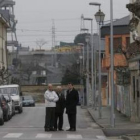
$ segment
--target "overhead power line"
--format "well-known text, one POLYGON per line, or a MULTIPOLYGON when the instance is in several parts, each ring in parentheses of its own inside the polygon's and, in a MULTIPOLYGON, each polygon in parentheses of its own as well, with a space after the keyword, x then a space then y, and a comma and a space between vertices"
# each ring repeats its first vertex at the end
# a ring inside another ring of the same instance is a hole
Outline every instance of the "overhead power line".
MULTIPOLYGON (((42 20, 36 21, 32 21, 24 22, 20 22, 20 24, 23 24, 28 23, 26 24, 31 23, 35 23, 33 24, 38 23, 52 22, 52 19, 47 19, 49 20, 44 20, 40 21, 42 20)), ((56 21, 64 21, 62 22, 67 21, 80 20, 80 18, 68 18, 64 19, 53 19, 56 21)))
MULTIPOLYGON (((38 30, 24 29, 17 29, 18 31, 25 32, 47 32, 51 33, 53 31, 47 30, 38 30)), ((57 31, 56 29, 56 32, 78 32, 80 30, 61 30, 63 31, 59 30, 57 31)))

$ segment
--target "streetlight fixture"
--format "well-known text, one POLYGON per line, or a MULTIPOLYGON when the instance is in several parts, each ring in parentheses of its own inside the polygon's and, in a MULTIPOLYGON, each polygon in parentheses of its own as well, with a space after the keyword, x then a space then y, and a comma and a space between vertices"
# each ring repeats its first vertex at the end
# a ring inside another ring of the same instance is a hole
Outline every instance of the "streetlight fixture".
POLYGON ((99 73, 98 71, 99 81, 99 87, 98 91, 99 95, 98 94, 99 98, 99 118, 103 117, 102 116, 101 108, 102 104, 102 101, 101 96, 102 98, 101 93, 102 86, 101 81, 101 38, 100 27, 101 23, 103 23, 105 16, 105 14, 103 12, 102 13, 100 8, 101 4, 100 3, 92 2, 93 3, 89 3, 89 5, 99 6, 99 10, 95 15, 96 20, 98 24, 98 28, 99 34, 98 32, 99 36, 99 71, 98 69, 99 73))
MULTIPOLYGON (((93 55, 94 51, 93 44, 93 19, 91 18, 84 18, 84 20, 91 21, 91 38, 90 36, 91 40, 91 85, 92 91, 93 101, 96 101, 94 100, 95 96, 95 93, 94 90, 95 92, 94 87, 94 65, 93 67, 94 63, 94 60, 93 55)), ((95 103, 94 104, 95 106, 95 103)))
POLYGON ((99 8, 99 11, 95 14, 95 18, 98 24, 99 23, 103 23, 105 16, 105 15, 99 8))
POLYGON ((87 99, 87 106, 89 106, 89 99, 88 101, 89 93, 89 47, 90 37, 88 34, 85 38, 85 39, 87 46, 87 56, 86 69, 86 91, 87 97, 86 95, 87 99))

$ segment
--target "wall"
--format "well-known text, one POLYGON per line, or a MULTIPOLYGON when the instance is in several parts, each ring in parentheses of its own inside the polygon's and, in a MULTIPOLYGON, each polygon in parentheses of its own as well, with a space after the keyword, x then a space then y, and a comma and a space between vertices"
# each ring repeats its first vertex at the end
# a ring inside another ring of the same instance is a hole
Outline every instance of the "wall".
POLYGON ((131 112, 130 105, 130 87, 128 86, 118 86, 117 84, 116 89, 117 87, 116 91, 117 90, 116 94, 117 102, 117 110, 121 112, 122 114, 126 114, 125 115, 130 117, 131 112))
POLYGON ((5 67, 6 69, 7 67, 7 49, 6 44, 7 36, 7 32, 5 27, 1 22, 0 24, 0 30, 1 28, 0 33, 0 64, 2 64, 3 63, 5 67))

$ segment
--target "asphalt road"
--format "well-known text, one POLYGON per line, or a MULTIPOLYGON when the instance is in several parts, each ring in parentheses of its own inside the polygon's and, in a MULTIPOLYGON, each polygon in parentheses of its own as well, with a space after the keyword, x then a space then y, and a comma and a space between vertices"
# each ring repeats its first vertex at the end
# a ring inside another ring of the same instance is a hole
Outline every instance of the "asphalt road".
MULTIPOLYGON (((24 110, 22 114, 16 114, 10 121, 6 122, 5 122, 4 126, 0 126, 0 140, 44 140, 42 139, 48 140, 52 140, 50 139, 57 140, 68 140, 66 139, 73 140, 82 140, 80 139, 87 140, 104 140, 105 137, 101 129, 95 124, 90 116, 86 110, 79 107, 78 106, 77 123, 77 131, 75 132, 69 132, 65 131, 61 132, 60 131, 54 132, 44 132, 44 128, 45 113, 45 109, 44 105, 38 105, 35 107, 28 107, 24 108, 24 110)), ((66 113, 65 115, 64 113, 64 130, 68 129, 70 127, 69 126, 66 113)))

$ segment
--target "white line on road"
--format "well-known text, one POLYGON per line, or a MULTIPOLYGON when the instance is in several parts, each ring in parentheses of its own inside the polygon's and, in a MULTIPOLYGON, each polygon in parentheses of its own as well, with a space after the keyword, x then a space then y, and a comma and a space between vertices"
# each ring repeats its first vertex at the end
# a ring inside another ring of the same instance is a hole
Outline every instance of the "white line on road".
POLYGON ((82 135, 67 135, 67 139, 82 139, 82 135))
POLYGON ((37 134, 36 138, 51 138, 52 136, 52 134, 37 134))
POLYGON ((95 136, 100 140, 106 140, 106 137, 104 136, 95 136))
POLYGON ((2 138, 18 138, 24 134, 22 133, 10 133, 6 135, 2 138))

